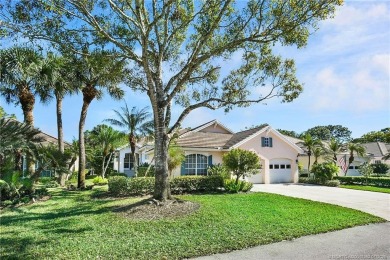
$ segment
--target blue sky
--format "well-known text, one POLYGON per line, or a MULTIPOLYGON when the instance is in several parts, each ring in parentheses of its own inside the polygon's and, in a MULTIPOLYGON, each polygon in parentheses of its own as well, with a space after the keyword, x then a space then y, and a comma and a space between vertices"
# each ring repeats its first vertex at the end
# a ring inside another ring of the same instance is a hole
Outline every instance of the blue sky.
MULTIPOLYGON (((334 19, 324 21, 319 24, 319 30, 312 35, 306 47, 299 50, 292 47, 284 48, 278 47, 277 52, 288 58, 293 58, 296 62, 298 79, 304 84, 304 91, 299 98, 291 103, 280 103, 280 99, 268 100, 266 104, 257 104, 247 108, 238 108, 226 114, 221 110, 214 111, 202 108, 194 111, 184 120, 183 127, 193 127, 213 119, 218 120, 234 131, 239 131, 247 127, 264 123, 270 124, 273 128, 277 128, 302 132, 312 127, 320 125, 334 125, 339 124, 349 128, 354 138, 370 131, 376 131, 390 126, 390 1, 367 1, 347 1, 337 11, 334 19)), ((73 137, 77 137, 78 125, 82 103, 82 95, 65 98, 63 106, 64 135, 66 140, 70 141, 73 137)), ((118 109, 125 104, 106 97, 99 101, 93 101, 88 111, 85 130, 91 129, 105 119, 113 116, 112 109, 118 109)), ((47 105, 37 104, 34 110, 35 125, 43 131, 56 137, 56 131, 55 103, 47 105)), ((146 95, 132 92, 129 88, 125 87, 127 105, 142 108, 149 105, 149 101, 146 95)), ((0 99, 0 105, 9 113, 14 113, 19 120, 23 120, 21 108, 6 104, 4 99, 0 99)), ((174 109, 173 117, 178 116, 180 111, 174 109)))

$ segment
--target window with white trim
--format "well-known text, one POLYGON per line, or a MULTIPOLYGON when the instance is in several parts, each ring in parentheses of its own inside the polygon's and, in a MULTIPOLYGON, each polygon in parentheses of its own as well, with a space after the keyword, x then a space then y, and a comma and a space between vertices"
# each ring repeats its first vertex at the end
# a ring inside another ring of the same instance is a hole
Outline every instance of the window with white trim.
POLYGON ((132 157, 130 153, 125 153, 124 162, 124 169, 131 169, 129 170, 133 169, 134 165, 133 157, 132 157))
POLYGON ((199 154, 190 154, 185 157, 185 166, 186 174, 189 175, 207 175, 208 160, 207 156, 199 154))

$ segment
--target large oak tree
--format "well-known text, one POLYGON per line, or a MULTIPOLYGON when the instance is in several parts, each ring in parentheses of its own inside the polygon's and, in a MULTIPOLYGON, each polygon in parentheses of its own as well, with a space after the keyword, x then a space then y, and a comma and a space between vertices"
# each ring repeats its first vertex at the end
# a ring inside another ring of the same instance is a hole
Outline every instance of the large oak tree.
POLYGON ((334 13, 336 6, 342 4, 342 0, 290 0, 256 0, 248 1, 218 0, 198 1, 182 0, 147 1, 139 0, 60 0, 56 1, 38 0, 34 1, 21 0, 5 3, 0 11, 2 33, 8 35, 20 35, 33 39, 48 40, 56 46, 70 51, 79 52, 87 41, 91 46, 113 48, 129 61, 128 84, 135 90, 148 94, 153 112, 155 129, 155 161, 156 181, 154 198, 164 200, 170 197, 167 161, 168 142, 185 117, 193 110, 202 107, 213 109, 223 108, 227 111, 237 106, 243 107, 274 97, 280 97, 285 103, 296 99, 302 90, 302 86, 296 78, 294 61, 274 54, 272 47, 276 44, 304 47, 310 34, 316 29, 319 21, 331 17, 334 13), (179 115, 173 122, 171 110, 173 104, 183 106, 179 115), (242 57, 238 64, 232 59, 238 55, 242 57))

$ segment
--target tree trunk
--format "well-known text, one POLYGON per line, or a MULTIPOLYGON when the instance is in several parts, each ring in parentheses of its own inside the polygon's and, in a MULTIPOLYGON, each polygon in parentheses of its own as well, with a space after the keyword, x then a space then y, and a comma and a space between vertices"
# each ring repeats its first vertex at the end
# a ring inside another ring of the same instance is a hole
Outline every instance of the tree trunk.
MULTIPOLYGON (((22 107, 24 118, 24 123, 32 127, 34 127, 34 122, 33 111, 35 103, 35 97, 27 86, 23 86, 19 89, 19 93, 18 95, 19 101, 22 107)), ((29 155, 27 158, 27 167, 29 174, 34 175, 35 169, 35 165, 33 161, 29 155)))
POLYGON ((84 129, 87 113, 88 108, 90 103, 84 101, 83 104, 80 117, 79 126, 79 159, 78 180, 78 188, 82 188, 81 189, 85 188, 85 177, 86 159, 85 146, 84 129))
POLYGON ((308 173, 310 176, 310 167, 311 157, 311 153, 312 152, 308 151, 308 173))
POLYGON ((58 141, 58 148, 59 150, 63 155, 64 151, 64 146, 63 135, 62 116, 62 98, 60 95, 56 94, 56 104, 57 122, 58 141))
POLYGON ((93 99, 95 98, 98 92, 95 88, 95 87, 89 84, 84 87, 82 91, 83 95, 83 105, 81 111, 79 125, 79 158, 78 181, 78 188, 83 189, 85 188, 85 173, 86 161, 85 146, 84 129, 87 113, 88 108, 93 99))
POLYGON ((130 146, 131 150, 131 154, 133 161, 133 166, 135 177, 137 177, 138 173, 138 168, 137 170, 138 164, 135 152, 136 144, 136 139, 134 135, 132 134, 130 134, 129 137, 130 146))
POLYGON ((168 152, 169 138, 166 131, 166 127, 164 125, 164 116, 162 108, 157 109, 158 116, 155 115, 155 185, 154 198, 161 201, 164 201, 171 198, 170 186, 168 172, 168 165, 167 161, 168 157, 168 152))

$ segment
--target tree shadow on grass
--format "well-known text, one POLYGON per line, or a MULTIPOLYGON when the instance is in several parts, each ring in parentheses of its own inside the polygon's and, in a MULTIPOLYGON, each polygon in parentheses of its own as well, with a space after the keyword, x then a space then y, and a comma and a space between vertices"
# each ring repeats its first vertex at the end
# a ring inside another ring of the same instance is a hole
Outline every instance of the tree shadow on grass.
POLYGON ((12 238, 6 237, 3 234, 0 238, 0 246, 1 244, 0 253, 0 259, 32 259, 33 257, 29 254, 30 250, 31 247, 39 245, 48 243, 50 241, 46 240, 38 240, 30 238, 23 237, 23 238, 15 236, 12 236, 12 238))

